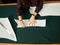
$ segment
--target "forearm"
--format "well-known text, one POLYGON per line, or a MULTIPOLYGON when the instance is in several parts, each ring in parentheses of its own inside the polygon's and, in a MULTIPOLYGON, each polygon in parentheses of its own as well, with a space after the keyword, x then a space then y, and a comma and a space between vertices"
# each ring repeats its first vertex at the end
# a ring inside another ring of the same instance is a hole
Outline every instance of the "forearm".
POLYGON ((19 16, 23 15, 21 13, 22 4, 20 0, 17 0, 17 10, 16 8, 17 12, 17 15, 19 16))
POLYGON ((36 15, 33 17, 37 17, 35 16, 37 15, 40 10, 41 12, 41 10, 43 7, 43 0, 38 0, 36 5, 34 4, 34 0, 31 0, 31 4, 32 8, 34 6, 36 6, 36 8, 34 12, 31 14, 36 15))
POLYGON ((36 8, 35 12, 37 12, 38 14, 39 10, 40 12, 43 7, 43 0, 39 0, 36 6, 36 8))
POLYGON ((33 15, 35 17, 36 17, 38 13, 37 12, 33 12, 32 16, 33 15))

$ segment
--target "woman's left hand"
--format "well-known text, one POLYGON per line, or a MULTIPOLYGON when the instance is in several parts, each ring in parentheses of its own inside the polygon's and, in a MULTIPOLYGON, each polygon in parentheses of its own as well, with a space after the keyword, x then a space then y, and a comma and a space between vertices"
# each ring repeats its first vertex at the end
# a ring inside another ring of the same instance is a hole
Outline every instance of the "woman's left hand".
POLYGON ((35 18, 37 14, 38 13, 34 12, 31 17, 29 21, 29 25, 30 25, 34 26, 36 23, 35 18))
POLYGON ((34 26, 36 24, 35 17, 32 15, 29 21, 29 25, 34 26))

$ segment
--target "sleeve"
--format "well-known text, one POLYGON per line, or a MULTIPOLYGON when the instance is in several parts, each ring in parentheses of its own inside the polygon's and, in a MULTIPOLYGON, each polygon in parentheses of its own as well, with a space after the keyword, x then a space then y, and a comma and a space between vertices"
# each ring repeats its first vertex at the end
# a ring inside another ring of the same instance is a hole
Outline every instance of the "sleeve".
POLYGON ((38 0, 38 4, 37 2, 35 13, 36 11, 38 14, 39 10, 40 12, 43 7, 43 0, 38 0))
POLYGON ((17 0, 17 15, 20 16, 21 16, 21 12, 22 4, 21 0, 17 0))
POLYGON ((30 0, 30 4, 32 7, 35 6, 35 1, 34 0, 30 0))

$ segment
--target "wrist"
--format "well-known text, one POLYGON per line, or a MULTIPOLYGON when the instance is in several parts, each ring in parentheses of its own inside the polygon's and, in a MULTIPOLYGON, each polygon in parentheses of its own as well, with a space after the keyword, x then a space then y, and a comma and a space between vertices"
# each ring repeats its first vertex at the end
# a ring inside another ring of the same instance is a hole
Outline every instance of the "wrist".
POLYGON ((18 16, 19 21, 22 21, 22 16, 18 16))
POLYGON ((22 21, 24 20, 20 20, 18 21, 22 21))
POLYGON ((37 14, 37 12, 35 12, 32 14, 36 16, 37 14))
POLYGON ((37 13, 35 12, 31 15, 34 17, 36 17, 37 13))
POLYGON ((34 19, 35 19, 35 15, 32 15, 31 18, 34 19))
POLYGON ((23 22, 23 20, 19 20, 19 22, 23 22))
POLYGON ((32 17, 36 18, 35 17, 37 16, 33 14, 32 13, 32 17))

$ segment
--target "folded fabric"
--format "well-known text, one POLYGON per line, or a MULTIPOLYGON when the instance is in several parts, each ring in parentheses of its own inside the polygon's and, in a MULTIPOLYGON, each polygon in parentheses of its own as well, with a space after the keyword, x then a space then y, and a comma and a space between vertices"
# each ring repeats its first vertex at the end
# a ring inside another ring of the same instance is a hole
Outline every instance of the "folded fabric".
POLYGON ((8 18, 0 18, 0 38, 5 38, 10 40, 17 41, 15 34, 12 27, 11 26, 8 18))
MULTIPOLYGON (((46 19, 42 19, 44 20, 36 20, 36 24, 33 26, 40 27, 46 27, 46 19)), ((25 24, 26 27, 31 27, 33 25, 29 25, 29 21, 30 20, 26 19, 24 20, 23 20, 25 24)), ((15 21, 17 24, 18 29, 20 26, 21 28, 20 23, 19 21, 15 19, 15 21)))

